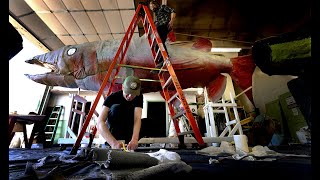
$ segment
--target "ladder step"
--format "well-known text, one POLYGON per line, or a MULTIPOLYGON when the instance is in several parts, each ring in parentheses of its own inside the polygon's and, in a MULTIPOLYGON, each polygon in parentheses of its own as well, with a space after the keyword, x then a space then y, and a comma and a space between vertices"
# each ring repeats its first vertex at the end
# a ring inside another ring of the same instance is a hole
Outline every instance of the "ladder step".
POLYGON ((151 50, 155 45, 156 41, 155 35, 152 39, 152 42, 150 48, 151 46, 151 50))
POLYGON ((168 87, 172 81, 172 76, 170 76, 164 85, 163 88, 164 89, 168 87))
POLYGON ((50 139, 46 139, 46 141, 50 142, 52 140, 50 139))
POLYGON ((53 132, 45 132, 45 134, 53 134, 53 132))
POLYGON ((160 48, 158 48, 156 55, 154 59, 155 62, 158 62, 159 57, 160 59, 161 54, 160 51, 161 53, 160 48))
POLYGON ((225 122, 226 126, 229 126, 233 124, 236 124, 238 122, 235 120, 231 120, 233 121, 230 121, 226 123, 225 122))
POLYGON ((225 113, 227 111, 223 110, 213 110, 214 113, 225 113))
POLYGON ((177 99, 178 93, 179 92, 176 92, 168 101, 168 103, 171 103, 176 97, 177 99))
POLYGON ((182 135, 193 134, 194 133, 193 130, 188 131, 179 133, 178 134, 178 135, 182 135))
POLYGON ((54 125, 48 125, 46 126, 52 127, 56 126, 54 125))
POLYGON ((151 25, 149 23, 147 33, 147 36, 151 35, 149 34, 151 29, 151 25))
POLYGON ((148 23, 147 20, 147 14, 145 14, 144 21, 143 22, 143 26, 146 26, 146 23, 148 23))
POLYGON ((177 119, 177 118, 182 116, 182 115, 186 113, 184 109, 183 111, 181 111, 175 114, 172 118, 173 119, 177 119))
POLYGON ((215 103, 209 102, 208 105, 214 107, 237 107, 237 104, 235 103, 215 103))

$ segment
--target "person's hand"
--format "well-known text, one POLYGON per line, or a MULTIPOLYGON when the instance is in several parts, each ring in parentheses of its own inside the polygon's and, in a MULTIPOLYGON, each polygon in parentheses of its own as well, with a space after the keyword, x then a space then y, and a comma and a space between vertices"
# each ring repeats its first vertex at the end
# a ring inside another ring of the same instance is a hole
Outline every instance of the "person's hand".
POLYGON ((168 24, 168 29, 169 31, 172 30, 173 26, 173 21, 171 19, 168 24))
POLYGON ((136 140, 132 140, 128 143, 127 148, 129 150, 134 150, 138 148, 138 141, 136 140))
POLYGON ((121 149, 122 147, 122 143, 119 141, 115 141, 111 146, 112 149, 121 149))

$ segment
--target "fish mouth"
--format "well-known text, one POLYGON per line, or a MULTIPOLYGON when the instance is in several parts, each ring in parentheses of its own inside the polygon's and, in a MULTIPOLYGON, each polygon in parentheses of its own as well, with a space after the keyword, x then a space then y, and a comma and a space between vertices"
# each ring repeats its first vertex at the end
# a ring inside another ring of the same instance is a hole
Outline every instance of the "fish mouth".
POLYGON ((75 81, 74 77, 71 75, 63 75, 59 73, 59 69, 56 62, 45 59, 44 58, 46 57, 40 56, 38 57, 36 56, 31 59, 25 61, 26 63, 35 65, 43 67, 47 69, 51 70, 51 72, 49 72, 41 74, 29 75, 31 74, 24 74, 26 77, 38 83, 50 86, 59 86, 73 88, 77 88, 78 86, 75 81))
POLYGON ((48 69, 52 70, 54 72, 58 70, 57 65, 56 67, 56 63, 47 62, 45 61, 40 61, 42 60, 35 58, 37 57, 32 57, 34 58, 25 61, 26 63, 40 66, 45 68, 48 69))

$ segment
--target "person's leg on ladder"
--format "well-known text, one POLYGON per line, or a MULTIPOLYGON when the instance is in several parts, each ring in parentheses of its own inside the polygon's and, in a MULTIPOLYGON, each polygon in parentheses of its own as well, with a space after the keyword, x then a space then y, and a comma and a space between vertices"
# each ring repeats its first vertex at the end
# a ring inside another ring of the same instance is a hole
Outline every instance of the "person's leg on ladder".
MULTIPOLYGON (((167 38, 167 36, 169 32, 167 25, 161 25, 157 27, 157 30, 163 45, 167 53, 168 53, 165 43, 167 38)), ((163 64, 164 61, 162 56, 160 56, 159 61, 157 63, 156 68, 160 68, 164 65, 163 64)), ((158 46, 156 46, 155 51, 156 53, 158 50, 158 46)), ((150 71, 153 73, 157 73, 157 71, 150 71)), ((168 55, 169 57, 169 54, 168 55)))

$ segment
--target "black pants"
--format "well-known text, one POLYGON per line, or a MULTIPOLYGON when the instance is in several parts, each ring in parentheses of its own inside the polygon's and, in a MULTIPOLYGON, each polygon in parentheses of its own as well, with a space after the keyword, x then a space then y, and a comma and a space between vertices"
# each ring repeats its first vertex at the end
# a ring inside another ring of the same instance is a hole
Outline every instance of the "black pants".
POLYGON ((107 121, 107 125, 110 131, 114 137, 118 140, 125 140, 126 143, 130 142, 131 138, 132 138, 133 128, 134 116, 133 111, 130 111, 123 106, 119 104, 113 104, 109 110, 107 121))
MULTIPOLYGON (((168 53, 165 43, 169 32, 170 32, 168 28, 168 24, 163 25, 157 26, 157 30, 159 35, 164 47, 167 52, 168 53)), ((159 60, 159 62, 162 62, 163 60, 162 55, 159 60)), ((158 48, 155 48, 156 50, 157 53, 158 48)))

